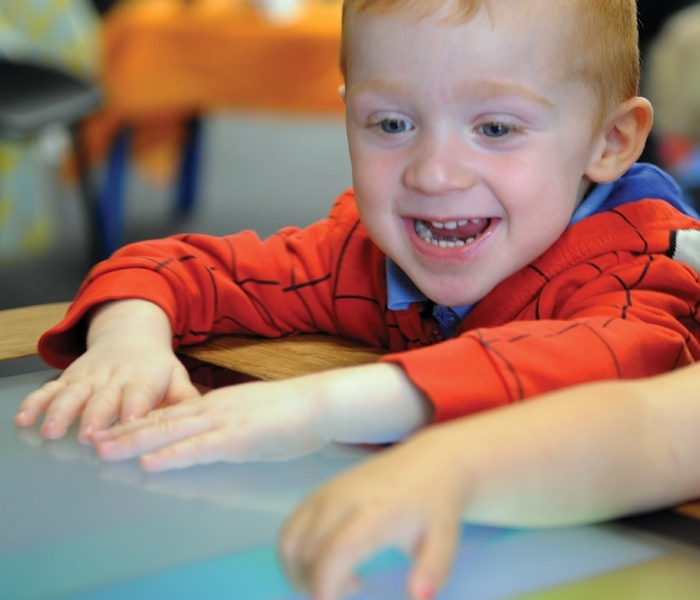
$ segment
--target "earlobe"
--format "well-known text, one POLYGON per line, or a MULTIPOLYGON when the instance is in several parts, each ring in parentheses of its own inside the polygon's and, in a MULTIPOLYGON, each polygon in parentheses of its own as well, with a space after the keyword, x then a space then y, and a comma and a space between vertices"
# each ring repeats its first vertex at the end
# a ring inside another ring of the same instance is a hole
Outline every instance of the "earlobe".
POLYGON ((635 97, 622 103, 601 133, 591 164, 586 172, 586 176, 591 180, 598 183, 613 181, 623 175, 642 153, 653 122, 653 110, 649 101, 641 97, 635 97))

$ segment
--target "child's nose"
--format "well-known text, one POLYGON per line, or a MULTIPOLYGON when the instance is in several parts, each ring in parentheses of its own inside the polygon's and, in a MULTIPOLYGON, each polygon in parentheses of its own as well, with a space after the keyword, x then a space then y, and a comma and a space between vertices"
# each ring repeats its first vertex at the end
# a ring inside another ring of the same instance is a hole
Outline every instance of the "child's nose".
POLYGON ((415 146, 414 152, 404 172, 404 185, 417 191, 431 195, 435 195, 469 189, 475 184, 477 177, 473 166, 468 159, 468 152, 459 140, 434 139, 420 142, 415 146))

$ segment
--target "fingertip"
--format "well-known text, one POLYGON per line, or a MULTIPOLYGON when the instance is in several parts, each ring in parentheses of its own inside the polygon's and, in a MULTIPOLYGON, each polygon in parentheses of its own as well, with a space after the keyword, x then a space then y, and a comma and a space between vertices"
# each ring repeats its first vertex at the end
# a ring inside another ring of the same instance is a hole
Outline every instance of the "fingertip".
POLYGON ((139 459, 139 463, 144 470, 151 472, 156 472, 165 470, 168 468, 165 462, 162 458, 158 453, 143 454, 139 459))
POLYGON ((25 409, 21 409, 15 414, 14 418, 14 422, 17 426, 24 427, 30 426, 34 424, 36 418, 25 409))
POLYGON ((110 440, 100 442, 96 442, 93 435, 93 442, 96 454, 102 459, 108 461, 117 461, 132 457, 130 452, 117 442, 110 440))
POLYGON ((408 586, 409 597, 413 600, 433 600, 436 594, 436 589, 435 585, 419 576, 410 578, 408 586))
POLYGON ((449 520, 439 524, 431 530, 423 541, 415 556, 415 565, 409 576, 408 583, 409 596, 414 600, 431 600, 447 579, 454 559, 457 540, 458 524, 449 520))
POLYGON ((101 442, 96 440, 93 433, 92 441, 96 453, 101 459, 106 460, 110 460, 110 444, 107 442, 101 442))
POLYGON ((59 391, 67 386, 64 382, 56 380, 52 380, 40 388, 35 390, 26 396, 18 408, 14 418, 15 424, 22 427, 30 426, 34 425, 39 417, 47 408, 50 403, 59 391))
POLYGON ((309 572, 309 582, 313 600, 335 600, 343 597, 352 589, 359 586, 352 569, 358 561, 354 560, 345 550, 341 550, 337 545, 331 544, 322 551, 320 555, 311 560, 308 566, 309 572))
POLYGON ((39 431, 42 436, 46 439, 51 440, 60 439, 65 435, 66 431, 66 427, 64 426, 55 419, 50 419, 44 421, 41 426, 39 431))
POLYGON ((361 583, 359 579, 353 574, 349 574, 344 579, 332 580, 328 578, 319 577, 311 586, 311 596, 312 600, 339 600, 356 594, 360 591, 361 583))

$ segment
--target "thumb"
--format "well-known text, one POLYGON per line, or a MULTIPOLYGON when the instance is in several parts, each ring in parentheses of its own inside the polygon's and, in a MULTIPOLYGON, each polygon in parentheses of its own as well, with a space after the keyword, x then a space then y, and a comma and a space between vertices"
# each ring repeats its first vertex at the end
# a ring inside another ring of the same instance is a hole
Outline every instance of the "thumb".
POLYGON ((431 600, 444 584, 451 569, 456 550, 459 529, 459 523, 455 521, 446 521, 431 528, 422 541, 415 554, 415 562, 408 579, 408 593, 411 600, 431 600))

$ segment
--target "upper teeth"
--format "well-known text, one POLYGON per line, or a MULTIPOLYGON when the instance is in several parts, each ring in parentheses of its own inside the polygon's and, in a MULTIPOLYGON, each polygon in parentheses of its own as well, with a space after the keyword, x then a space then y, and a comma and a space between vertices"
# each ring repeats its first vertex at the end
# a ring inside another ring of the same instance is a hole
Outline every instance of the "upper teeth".
POLYGON ((456 229, 458 226, 461 227, 466 225, 471 222, 471 223, 478 224, 480 221, 480 219, 472 219, 468 220, 464 220, 454 221, 441 222, 437 221, 431 221, 431 225, 436 229, 440 229, 444 228, 450 230, 456 229))

